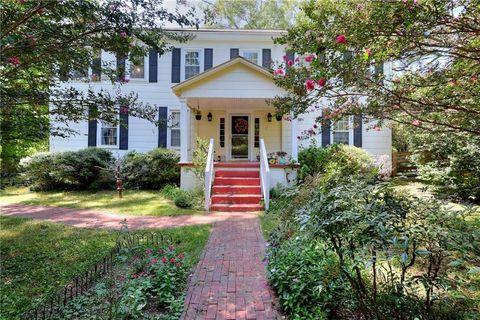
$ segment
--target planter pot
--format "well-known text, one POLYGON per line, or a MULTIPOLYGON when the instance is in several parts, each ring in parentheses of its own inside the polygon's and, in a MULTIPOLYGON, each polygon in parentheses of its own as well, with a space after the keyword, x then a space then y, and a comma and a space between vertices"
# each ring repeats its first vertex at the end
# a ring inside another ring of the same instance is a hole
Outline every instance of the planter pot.
POLYGON ((287 159, 283 158, 280 158, 278 162, 280 165, 286 165, 287 163, 287 159))
POLYGON ((196 114, 195 117, 196 120, 201 120, 202 116, 201 114, 196 114))

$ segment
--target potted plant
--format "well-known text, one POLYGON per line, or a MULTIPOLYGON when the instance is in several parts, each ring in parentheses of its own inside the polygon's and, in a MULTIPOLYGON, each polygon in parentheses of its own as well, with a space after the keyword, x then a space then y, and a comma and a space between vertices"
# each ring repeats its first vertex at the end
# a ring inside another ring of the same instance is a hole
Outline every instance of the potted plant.
POLYGON ((286 165, 287 164, 287 160, 286 158, 287 154, 288 153, 280 151, 282 152, 277 152, 277 155, 278 163, 282 165, 286 165))
POLYGON ((195 115, 195 119, 197 120, 201 120, 202 116, 201 111, 199 110, 197 110, 195 115))

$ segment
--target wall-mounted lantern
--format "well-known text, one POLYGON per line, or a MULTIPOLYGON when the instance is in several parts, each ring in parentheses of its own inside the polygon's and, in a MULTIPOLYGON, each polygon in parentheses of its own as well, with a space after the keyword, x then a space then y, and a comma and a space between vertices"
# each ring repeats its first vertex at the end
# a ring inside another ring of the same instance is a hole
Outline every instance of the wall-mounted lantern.
POLYGON ((269 122, 273 121, 272 120, 272 114, 269 112, 267 116, 268 123, 269 122))
POLYGON ((212 118, 212 114, 210 111, 207 116, 208 121, 211 122, 213 117, 212 118))

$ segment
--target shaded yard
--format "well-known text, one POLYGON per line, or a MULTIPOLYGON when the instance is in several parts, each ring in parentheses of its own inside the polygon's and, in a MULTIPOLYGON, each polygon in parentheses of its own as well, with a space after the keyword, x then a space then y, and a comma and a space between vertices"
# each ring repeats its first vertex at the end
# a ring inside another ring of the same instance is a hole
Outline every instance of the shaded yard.
MULTIPOLYGON (((11 319, 16 317, 48 294, 55 291, 66 284, 77 275, 83 272, 100 260, 114 245, 119 232, 107 230, 84 229, 22 218, 0 217, 0 239, 1 269, 0 284, 1 288, 0 301, 1 319, 11 319)), ((202 225, 160 231, 182 242, 177 250, 187 253, 192 259, 192 264, 196 263, 207 240, 210 230, 210 225, 202 225)))
POLYGON ((9 203, 15 203, 33 205, 42 205, 64 207, 89 209, 111 213, 148 216, 169 216, 199 214, 204 212, 199 210, 178 208, 172 201, 166 198, 158 191, 130 190, 125 191, 123 199, 118 199, 117 195, 115 191, 101 191, 97 192, 79 191, 32 192, 25 188, 9 188, 0 192, 0 202, 9 203))

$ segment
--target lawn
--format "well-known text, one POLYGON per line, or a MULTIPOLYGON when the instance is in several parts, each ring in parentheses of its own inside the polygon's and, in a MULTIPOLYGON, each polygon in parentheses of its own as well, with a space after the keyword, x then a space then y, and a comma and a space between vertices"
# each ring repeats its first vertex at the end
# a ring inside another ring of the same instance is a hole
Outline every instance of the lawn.
MULTIPOLYGON (((0 301, 1 319, 11 319, 17 317, 48 294, 67 284, 77 275, 83 272, 100 260, 114 245, 119 232, 106 230, 92 229, 81 229, 68 226, 21 218, 5 217, 0 217, 0 242, 1 264, 0 287, 1 285, 0 301)), ((203 225, 164 230, 160 231, 181 242, 177 249, 193 257, 191 263, 195 264, 208 238, 211 226, 203 225)))
POLYGON ((115 191, 101 191, 97 192, 79 191, 33 192, 25 188, 9 188, 0 192, 0 202, 9 203, 15 203, 33 205, 42 205, 64 207, 89 209, 112 213, 148 216, 164 216, 187 215, 203 213, 203 211, 190 209, 183 209, 179 208, 170 200, 166 198, 158 191, 130 190, 125 191, 122 199, 118 199, 117 195, 115 191))

